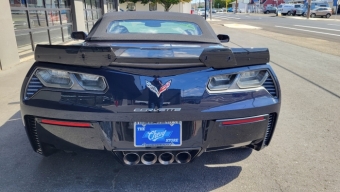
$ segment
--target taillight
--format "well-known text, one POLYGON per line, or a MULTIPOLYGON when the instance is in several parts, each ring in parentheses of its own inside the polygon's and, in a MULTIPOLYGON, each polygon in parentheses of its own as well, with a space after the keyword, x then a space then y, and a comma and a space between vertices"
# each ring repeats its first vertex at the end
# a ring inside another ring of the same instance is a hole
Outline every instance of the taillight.
POLYGON ((222 120, 217 120, 221 122, 221 125, 235 125, 248 123, 252 123, 259 122, 265 120, 264 116, 259 116, 261 117, 256 117, 246 118, 238 119, 222 120))
POLYGON ((45 124, 54 125, 62 126, 75 127, 88 128, 92 128, 92 127, 91 123, 85 122, 79 122, 67 121, 63 121, 47 119, 43 119, 42 118, 41 123, 45 124))

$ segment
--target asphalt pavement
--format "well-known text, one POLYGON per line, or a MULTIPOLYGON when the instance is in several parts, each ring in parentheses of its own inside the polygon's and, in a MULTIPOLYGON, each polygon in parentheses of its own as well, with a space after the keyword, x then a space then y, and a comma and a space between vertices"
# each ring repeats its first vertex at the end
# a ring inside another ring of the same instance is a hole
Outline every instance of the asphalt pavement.
POLYGON ((229 22, 246 24, 254 26, 259 27, 265 31, 273 32, 283 34, 301 37, 305 37, 316 38, 329 41, 340 43, 340 15, 336 16, 332 16, 330 19, 322 18, 316 18, 306 19, 306 17, 298 16, 277 16, 274 14, 252 14, 236 13, 238 14, 230 13, 226 13, 224 14, 213 14, 212 17, 219 20, 229 22))
MULTIPOLYGON (((9 70, 0 72, 0 98, 0 168, 0 191, 224 191, 340 191, 340 167, 339 163, 340 155, 340 117, 340 55, 337 54, 340 47, 340 42, 325 34, 306 33, 303 37, 301 32, 296 30, 289 30, 267 31, 267 26, 272 26, 271 21, 281 26, 303 29, 293 25, 303 25, 338 29, 334 27, 328 27, 328 24, 340 24, 338 21, 327 21, 313 20, 306 24, 298 19, 268 17, 261 19, 255 15, 238 14, 229 16, 241 19, 228 19, 218 18, 219 21, 210 22, 216 33, 230 34, 231 42, 225 44, 231 47, 269 47, 271 55, 270 63, 276 72, 282 88, 282 105, 277 128, 270 146, 259 152, 248 149, 235 149, 204 154, 192 163, 184 165, 160 166, 137 166, 129 167, 118 164, 110 153, 100 152, 77 153, 79 154, 61 152, 46 158, 40 156, 32 151, 21 122, 19 108, 19 96, 20 88, 23 78, 33 61, 27 61, 9 70), (247 26, 261 27, 256 29, 247 26), (339 48, 333 51, 333 46, 339 48)), ((336 30, 329 32, 338 34, 336 30)))

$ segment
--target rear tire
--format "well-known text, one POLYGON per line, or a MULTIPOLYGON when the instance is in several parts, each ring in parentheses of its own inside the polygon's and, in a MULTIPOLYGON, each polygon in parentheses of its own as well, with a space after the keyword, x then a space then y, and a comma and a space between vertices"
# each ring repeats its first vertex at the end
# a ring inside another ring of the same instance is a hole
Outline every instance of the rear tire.
POLYGON ((331 15, 328 13, 326 16, 326 18, 330 18, 331 15))
POLYGON ((269 11, 266 11, 265 14, 269 14, 269 11))
POLYGON ((316 13, 315 15, 314 13, 310 15, 311 18, 315 18, 316 17, 316 13))
POLYGON ((289 10, 287 13, 288 16, 291 16, 292 14, 289 10))

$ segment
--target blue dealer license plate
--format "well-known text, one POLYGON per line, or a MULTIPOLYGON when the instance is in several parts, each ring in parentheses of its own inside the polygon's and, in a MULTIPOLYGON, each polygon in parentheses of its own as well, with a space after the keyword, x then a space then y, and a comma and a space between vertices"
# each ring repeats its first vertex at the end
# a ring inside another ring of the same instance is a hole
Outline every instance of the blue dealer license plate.
POLYGON ((137 147, 147 147, 170 146, 181 146, 182 142, 182 122, 180 121, 175 121, 171 122, 158 122, 154 123, 150 122, 135 122, 134 125, 134 146, 137 147))

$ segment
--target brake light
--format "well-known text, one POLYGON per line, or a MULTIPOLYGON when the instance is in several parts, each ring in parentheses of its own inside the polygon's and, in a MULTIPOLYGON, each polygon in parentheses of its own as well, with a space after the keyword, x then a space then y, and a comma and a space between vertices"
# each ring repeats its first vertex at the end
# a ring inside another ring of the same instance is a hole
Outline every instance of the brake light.
POLYGON ((43 119, 42 118, 41 123, 45 124, 54 125, 64 126, 73 127, 89 128, 93 128, 92 127, 91 123, 85 122, 77 122, 65 121, 53 120, 47 119, 43 119))
POLYGON ((256 117, 248 118, 240 119, 222 120, 221 123, 223 125, 235 125, 239 124, 252 123, 261 121, 265 120, 264 116, 260 116, 262 117, 256 117))

